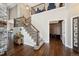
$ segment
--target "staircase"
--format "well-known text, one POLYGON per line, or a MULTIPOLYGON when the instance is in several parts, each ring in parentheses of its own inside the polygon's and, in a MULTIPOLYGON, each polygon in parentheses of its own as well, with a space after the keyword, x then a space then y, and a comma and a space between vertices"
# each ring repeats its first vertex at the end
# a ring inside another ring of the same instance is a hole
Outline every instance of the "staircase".
POLYGON ((14 27, 23 27, 25 30, 29 35, 35 44, 35 46, 33 46, 34 50, 38 50, 43 44, 44 43, 42 38, 40 37, 39 33, 40 33, 36 27, 32 25, 34 24, 31 24, 31 20, 30 16, 27 20, 24 16, 22 17, 21 17, 14 19, 14 27))

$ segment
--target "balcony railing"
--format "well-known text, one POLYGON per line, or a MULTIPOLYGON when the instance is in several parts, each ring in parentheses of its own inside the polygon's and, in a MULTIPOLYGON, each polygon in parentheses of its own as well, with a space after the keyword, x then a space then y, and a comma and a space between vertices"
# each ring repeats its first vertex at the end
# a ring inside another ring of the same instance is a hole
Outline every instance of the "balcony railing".
POLYGON ((32 15, 35 14, 43 12, 49 10, 59 8, 64 6, 64 3, 43 3, 39 4, 35 6, 31 7, 31 13, 32 15))

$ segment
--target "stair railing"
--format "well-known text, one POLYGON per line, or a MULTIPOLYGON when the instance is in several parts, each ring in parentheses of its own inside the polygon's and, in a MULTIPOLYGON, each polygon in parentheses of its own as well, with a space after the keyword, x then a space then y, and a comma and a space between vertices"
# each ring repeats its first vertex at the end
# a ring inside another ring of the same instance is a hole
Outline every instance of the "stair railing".
MULTIPOLYGON (((29 26, 29 25, 26 25, 28 19, 29 21, 31 17, 27 18, 27 19, 23 16, 15 19, 14 20, 16 21, 16 19, 20 19, 20 21, 23 25, 23 27, 25 27, 29 26), (25 22, 22 22, 21 19, 24 18, 25 20, 25 22)), ((39 46, 39 31, 31 22, 30 20, 29 24, 30 23, 30 27, 31 25, 35 31, 36 29, 37 35, 36 46, 39 46)), ((15 23, 16 23, 17 22, 15 22, 15 23)))
POLYGON ((31 25, 37 32, 37 39, 36 44, 38 47, 39 43, 39 32, 37 28, 32 24, 31 25))

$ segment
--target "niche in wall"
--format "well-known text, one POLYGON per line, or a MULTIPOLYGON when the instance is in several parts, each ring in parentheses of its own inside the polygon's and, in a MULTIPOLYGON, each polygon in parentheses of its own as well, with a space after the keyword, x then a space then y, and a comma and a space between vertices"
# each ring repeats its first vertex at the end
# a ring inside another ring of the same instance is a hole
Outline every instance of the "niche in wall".
POLYGON ((55 9, 56 8, 55 3, 49 3, 48 10, 55 9))

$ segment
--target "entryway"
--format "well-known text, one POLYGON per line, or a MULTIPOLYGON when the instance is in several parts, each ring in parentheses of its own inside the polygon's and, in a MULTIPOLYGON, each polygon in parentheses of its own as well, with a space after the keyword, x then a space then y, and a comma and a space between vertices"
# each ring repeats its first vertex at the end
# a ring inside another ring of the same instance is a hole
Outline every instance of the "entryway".
POLYGON ((50 52, 52 56, 52 54, 57 55, 61 55, 62 54, 63 56, 65 48, 64 47, 63 43, 66 43, 64 42, 65 38, 65 28, 64 24, 65 24, 63 20, 58 20, 60 21, 56 21, 50 22, 49 26, 50 26, 49 30, 50 32, 49 36, 50 34, 50 52))
MULTIPOLYGON (((50 23, 50 30, 49 28, 50 32, 50 38, 60 39, 62 38, 62 24, 63 20, 59 20, 61 21, 54 21, 50 23)), ((50 40, 51 40, 52 39, 50 39, 50 40)))

